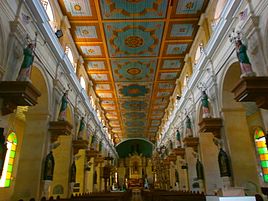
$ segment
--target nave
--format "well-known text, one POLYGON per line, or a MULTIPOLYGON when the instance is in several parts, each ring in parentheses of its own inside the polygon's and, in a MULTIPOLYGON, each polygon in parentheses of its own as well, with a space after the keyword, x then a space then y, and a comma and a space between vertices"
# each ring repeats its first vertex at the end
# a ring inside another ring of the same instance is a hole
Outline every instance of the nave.
POLYGON ((212 201, 226 200, 253 201, 260 199, 267 201, 268 187, 268 0, 0 0, 0 201, 54 200, 58 198, 62 200, 121 200, 165 201, 185 199, 198 199, 212 201))

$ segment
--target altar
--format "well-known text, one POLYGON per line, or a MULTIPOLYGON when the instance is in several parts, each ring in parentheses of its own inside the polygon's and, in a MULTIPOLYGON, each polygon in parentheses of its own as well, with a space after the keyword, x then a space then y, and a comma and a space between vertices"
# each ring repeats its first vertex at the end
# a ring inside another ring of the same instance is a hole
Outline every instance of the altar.
POLYGON ((138 155, 134 155, 130 157, 130 165, 129 174, 128 187, 131 188, 141 188, 143 187, 142 170, 142 160, 140 156, 138 155))
POLYGON ((143 179, 139 178, 141 179, 137 179, 131 178, 133 179, 129 179, 128 183, 128 187, 131 188, 142 188, 143 186, 143 179))

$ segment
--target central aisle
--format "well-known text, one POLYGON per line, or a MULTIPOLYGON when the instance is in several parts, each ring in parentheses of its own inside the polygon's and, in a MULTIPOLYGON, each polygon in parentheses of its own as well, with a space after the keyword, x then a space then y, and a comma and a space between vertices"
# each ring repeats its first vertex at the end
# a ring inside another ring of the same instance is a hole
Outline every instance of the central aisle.
POLYGON ((132 196, 131 201, 142 201, 141 190, 139 189, 133 189, 132 192, 132 196))

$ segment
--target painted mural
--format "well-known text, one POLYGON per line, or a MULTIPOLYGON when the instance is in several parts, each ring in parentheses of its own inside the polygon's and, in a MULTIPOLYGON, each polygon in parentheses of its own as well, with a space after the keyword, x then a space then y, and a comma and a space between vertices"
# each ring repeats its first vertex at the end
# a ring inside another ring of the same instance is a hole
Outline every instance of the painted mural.
POLYGON ((134 0, 127 1, 123 0, 101 0, 101 7, 102 15, 103 19, 130 19, 157 18, 164 18, 166 14, 168 1, 166 0, 148 0, 144 1, 134 0))
POLYGON ((107 128, 116 143, 124 138, 133 137, 143 137, 154 141, 161 127, 162 119, 165 115, 165 111, 176 86, 176 82, 184 66, 184 58, 191 46, 198 29, 198 22, 207 5, 207 0, 126 0, 59 0, 60 6, 70 22, 72 34, 78 50, 84 60, 85 69, 93 83, 93 88, 98 96, 98 100, 108 122, 107 128), (171 8, 170 13, 167 8, 171 8))

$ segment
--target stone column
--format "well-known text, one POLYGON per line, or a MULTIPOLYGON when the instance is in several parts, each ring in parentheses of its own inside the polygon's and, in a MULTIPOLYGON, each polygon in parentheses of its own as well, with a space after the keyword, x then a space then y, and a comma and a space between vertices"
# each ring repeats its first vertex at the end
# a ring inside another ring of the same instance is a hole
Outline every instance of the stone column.
POLYGON ((87 192, 93 192, 94 190, 94 185, 93 180, 95 168, 94 163, 94 157, 91 157, 90 160, 90 165, 91 163, 90 167, 90 171, 88 172, 88 176, 87 180, 86 184, 87 182, 86 189, 89 189, 85 191, 87 192))
POLYGON ((199 139, 200 137, 200 153, 202 160, 202 162, 204 169, 205 185, 207 194, 214 194, 215 190, 216 190, 222 187, 222 184, 220 176, 218 161, 218 147, 213 143, 213 139, 214 137, 212 133, 201 133, 199 139))
POLYGON ((237 186, 243 186, 249 181, 253 182, 257 184, 259 183, 257 175, 257 167, 255 151, 253 140, 253 136, 251 137, 247 123, 246 116, 244 110, 234 109, 223 109, 224 122, 225 128, 224 126, 226 141, 228 144, 228 149, 227 153, 230 157, 231 161, 230 161, 232 169, 234 185, 237 186), (238 142, 239 139, 239 144, 238 142))
POLYGON ((169 176, 170 180, 170 185, 172 188, 172 190, 175 190, 176 179, 175 174, 175 166, 174 162, 171 162, 170 169, 169 174, 170 172, 169 176))
POLYGON ((188 172, 189 186, 191 191, 196 190, 193 188, 193 184, 196 182, 193 180, 197 178, 196 171, 196 159, 194 155, 195 153, 194 149, 191 147, 186 147, 185 150, 185 157, 187 164, 188 172))
POLYGON ((69 186, 70 178, 70 173, 72 161, 72 136, 60 136, 58 139, 60 146, 55 149, 54 148, 53 154, 55 159, 54 176, 52 183, 52 193, 53 193, 53 188, 58 185, 62 186, 64 191, 63 190, 63 194, 52 194, 50 196, 56 196, 58 195, 62 198, 67 198, 71 192, 70 191, 70 184, 69 186))
POLYGON ((98 163, 96 168, 97 174, 97 187, 96 185, 97 189, 96 188, 97 192, 100 192, 101 190, 101 182, 102 184, 101 177, 101 163, 98 163))
POLYGON ((177 156, 177 162, 176 162, 179 175, 179 189, 182 190, 189 190, 189 185, 187 169, 186 162, 181 156, 177 156))
POLYGON ((84 193, 85 191, 85 183, 84 185, 85 178, 84 180, 85 176, 85 151, 83 148, 81 151, 80 149, 77 155, 79 156, 79 157, 77 161, 76 162, 76 183, 79 183, 80 184, 79 193, 84 193))
POLYGON ((14 193, 11 200, 16 200, 23 199, 27 200, 31 198, 39 199, 42 193, 41 192, 42 190, 41 183, 43 172, 43 160, 46 154, 46 150, 48 141, 48 126, 49 114, 33 114, 27 113, 26 118, 26 125, 23 137, 21 140, 23 140, 20 153, 19 154, 20 156, 18 162, 17 176, 18 177, 14 178, 15 184, 14 193))

